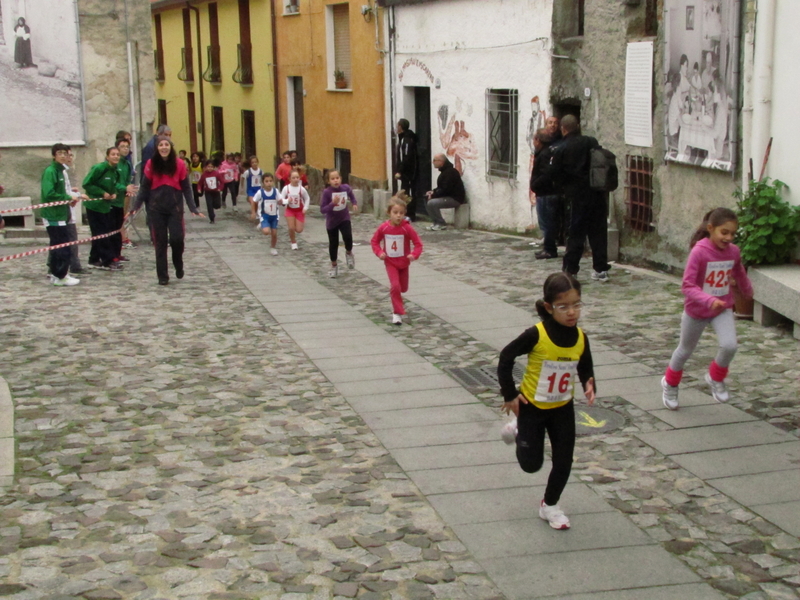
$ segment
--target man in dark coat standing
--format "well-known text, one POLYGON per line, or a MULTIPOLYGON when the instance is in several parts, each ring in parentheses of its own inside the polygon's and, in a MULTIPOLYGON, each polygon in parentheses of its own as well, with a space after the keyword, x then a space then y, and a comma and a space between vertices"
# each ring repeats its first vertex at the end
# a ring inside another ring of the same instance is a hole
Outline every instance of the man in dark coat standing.
POLYGON ((417 135, 411 130, 408 119, 402 118, 397 123, 396 131, 398 136, 395 178, 398 184, 398 190, 403 189, 409 197, 409 202, 407 206, 407 217, 412 221, 416 221, 416 200, 414 196, 418 168, 417 145, 417 135))
POLYGON ((564 139, 554 147, 551 176, 571 208, 566 252, 563 259, 562 270, 573 275, 577 274, 587 236, 592 251, 593 271, 592 279, 604 282, 608 280, 608 271, 610 267, 607 261, 607 193, 590 189, 591 150, 600 147, 596 139, 580 133, 578 119, 572 115, 566 115, 561 122, 561 131, 564 139))

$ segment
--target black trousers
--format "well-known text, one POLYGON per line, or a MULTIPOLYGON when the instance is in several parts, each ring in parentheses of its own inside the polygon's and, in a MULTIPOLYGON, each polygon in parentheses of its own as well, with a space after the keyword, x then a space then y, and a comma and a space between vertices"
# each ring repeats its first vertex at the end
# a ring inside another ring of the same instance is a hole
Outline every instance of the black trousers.
POLYGON ((327 229, 327 231, 329 242, 329 254, 331 262, 334 263, 338 261, 339 234, 341 231, 341 236, 347 252, 352 252, 353 245, 351 221, 344 221, 332 229, 327 229))
MULTIPOLYGON (((111 238, 105 238, 92 241, 89 257, 89 264, 99 264, 103 266, 109 266, 115 257, 113 248, 111 238)), ((92 236, 102 235, 113 230, 111 213, 103 213, 96 211, 87 209, 86 213, 89 223, 92 236)))
POLYGON ((415 185, 413 181, 404 175, 401 174, 401 178, 398 183, 398 188, 404 190, 409 200, 406 209, 406 214, 410 220, 415 221, 416 219, 416 201, 414 197, 415 189, 415 185))
MULTIPOLYGON (((112 206, 109 214, 110 220, 110 231, 115 231, 121 229, 124 221, 124 216, 125 212, 123 207, 112 206)), ((121 232, 109 238, 109 245, 113 253, 114 258, 119 258, 122 253, 122 236, 121 232)))
POLYGON ((541 409, 531 404, 520 404, 518 417, 517 458, 522 469, 528 473, 535 473, 541 469, 544 459, 544 442, 546 433, 550 440, 553 466, 549 476, 544 497, 545 503, 551 506, 557 504, 569 478, 572 465, 576 431, 574 411, 574 404, 572 401, 561 407, 550 409, 541 409))
POLYGON ((206 202, 207 216, 212 224, 215 220, 215 207, 218 208, 221 206, 220 193, 219 191, 214 191, 206 190, 204 194, 206 202))
POLYGON ((182 212, 174 212, 164 213, 151 210, 149 213, 150 219, 151 237, 154 243, 157 275, 159 281, 169 281, 167 254, 167 246, 172 248, 172 261, 176 272, 183 271, 183 259, 185 232, 185 225, 182 212))
POLYGON ((584 251, 585 241, 588 236, 592 254, 593 269, 598 272, 607 271, 610 267, 607 260, 607 221, 606 194, 590 191, 585 195, 570 197, 571 211, 568 233, 566 252, 563 259, 563 270, 576 275, 579 270, 579 263, 584 251))
MULTIPOLYGON (((67 275, 69 269, 71 252, 70 247, 66 247, 49 251, 49 261, 50 271, 56 278, 61 279, 67 275)), ((49 235, 50 245, 56 245, 69 242, 70 238, 68 228, 65 224, 64 226, 47 226, 46 229, 49 235)))
POLYGON ((226 205, 226 198, 229 193, 231 196, 232 206, 236 206, 237 197, 238 195, 238 181, 232 181, 225 184, 222 193, 222 206, 225 207, 226 205))

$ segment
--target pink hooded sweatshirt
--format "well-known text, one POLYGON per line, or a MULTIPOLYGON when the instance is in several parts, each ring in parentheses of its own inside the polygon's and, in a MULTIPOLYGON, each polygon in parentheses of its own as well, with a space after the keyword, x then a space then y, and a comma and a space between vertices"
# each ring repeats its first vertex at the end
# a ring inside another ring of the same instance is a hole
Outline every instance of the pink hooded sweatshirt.
POLYGON ((752 285, 741 262, 740 251, 737 246, 731 243, 722 251, 708 238, 704 238, 696 243, 687 260, 682 283, 682 291, 685 297, 684 309, 687 314, 696 319, 710 319, 716 317, 722 311, 710 309, 715 300, 723 300, 726 309, 733 307, 734 301, 730 280, 735 280, 736 285, 745 297, 753 297, 752 285))

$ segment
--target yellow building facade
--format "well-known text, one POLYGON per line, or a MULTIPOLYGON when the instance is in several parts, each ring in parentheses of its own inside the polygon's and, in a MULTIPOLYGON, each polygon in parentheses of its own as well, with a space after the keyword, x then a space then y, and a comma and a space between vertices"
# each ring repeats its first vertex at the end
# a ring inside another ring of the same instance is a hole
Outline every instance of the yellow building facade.
POLYGON ((215 152, 242 152, 243 156, 258 155, 264 168, 271 167, 276 151, 275 93, 272 24, 272 5, 270 0, 219 0, 215 2, 201 1, 153 0, 151 4, 158 115, 156 124, 165 123, 173 130, 173 140, 177 149, 204 151, 208 156, 215 152))
POLYGON ((297 149, 300 160, 319 170, 336 168, 348 175, 354 187, 382 186, 386 179, 386 135, 384 104, 383 13, 372 0, 345 2, 330 0, 275 0, 279 139, 280 150, 297 149))

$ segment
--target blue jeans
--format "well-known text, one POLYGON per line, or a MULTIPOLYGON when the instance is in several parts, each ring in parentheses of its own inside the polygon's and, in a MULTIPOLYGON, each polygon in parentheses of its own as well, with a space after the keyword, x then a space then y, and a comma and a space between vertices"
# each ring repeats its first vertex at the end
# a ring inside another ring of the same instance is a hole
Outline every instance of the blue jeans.
POLYGON ((543 234, 544 239, 543 246, 544 251, 554 256, 557 255, 557 238, 560 225, 560 196, 556 195, 550 195, 542 196, 536 195, 536 210, 539 227, 543 234))

